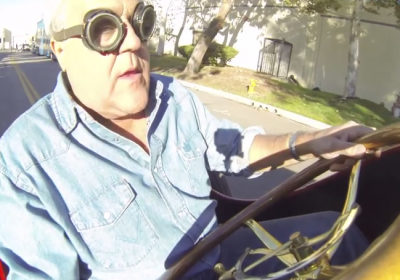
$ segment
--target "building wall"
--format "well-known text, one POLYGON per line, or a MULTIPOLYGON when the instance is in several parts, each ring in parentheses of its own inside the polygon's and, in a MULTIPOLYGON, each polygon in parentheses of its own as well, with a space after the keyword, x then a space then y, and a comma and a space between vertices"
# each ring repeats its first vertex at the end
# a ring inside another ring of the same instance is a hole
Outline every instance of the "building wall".
MULTIPOLYGON (((343 92, 348 61, 350 24, 349 17, 351 12, 345 8, 333 15, 315 16, 302 15, 294 8, 266 4, 260 0, 253 0, 251 5, 235 5, 230 14, 224 27, 214 40, 235 47, 239 52, 236 58, 231 61, 230 65, 257 70, 260 52, 263 47, 265 38, 284 39, 292 45, 289 75, 293 75, 305 86, 310 88, 318 86, 323 90, 341 95, 343 92)), ((357 82, 357 96, 366 98, 378 103, 383 102, 389 109, 400 89, 400 60, 397 55, 400 42, 400 30, 395 28, 396 19, 389 11, 381 10, 379 15, 363 12, 362 17, 362 37, 360 43, 360 61, 359 74, 357 82)), ((193 39, 193 31, 204 29, 217 11, 217 6, 213 7, 190 7, 185 9, 183 5, 170 16, 171 35, 167 41, 165 51, 171 54, 176 53, 175 44, 178 37, 180 45, 192 44, 193 39)))
POLYGON ((12 35, 11 31, 5 28, 1 28, 0 26, 0 37, 1 41, 0 45, 0 49, 10 49, 11 47, 12 39, 12 35))

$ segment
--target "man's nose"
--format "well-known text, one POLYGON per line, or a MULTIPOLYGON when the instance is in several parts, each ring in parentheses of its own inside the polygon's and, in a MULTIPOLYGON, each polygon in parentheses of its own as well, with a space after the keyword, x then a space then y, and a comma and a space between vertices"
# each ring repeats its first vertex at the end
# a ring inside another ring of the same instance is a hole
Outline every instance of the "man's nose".
POLYGON ((129 51, 134 52, 140 49, 141 45, 141 41, 137 34, 135 33, 133 27, 130 25, 132 24, 127 23, 126 25, 127 31, 126 35, 120 47, 120 51, 121 53, 129 51))

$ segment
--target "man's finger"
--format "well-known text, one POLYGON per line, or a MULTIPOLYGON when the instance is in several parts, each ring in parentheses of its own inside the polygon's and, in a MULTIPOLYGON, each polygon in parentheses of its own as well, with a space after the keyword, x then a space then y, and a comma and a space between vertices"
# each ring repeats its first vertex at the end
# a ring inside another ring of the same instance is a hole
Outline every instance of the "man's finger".
POLYGON ((344 165, 349 166, 347 167, 351 167, 355 165, 357 161, 358 160, 353 158, 349 158, 345 160, 344 165))
POLYGON ((346 170, 351 168, 356 164, 357 160, 352 158, 348 158, 342 163, 337 163, 333 164, 330 168, 330 171, 337 172, 346 170))
POLYGON ((372 157, 376 158, 380 158, 382 153, 382 149, 377 149, 375 150, 368 150, 366 151, 366 155, 365 157, 367 158, 372 157))
POLYGON ((347 166, 349 165, 334 163, 336 164, 334 164, 330 167, 330 171, 334 172, 338 172, 347 170, 347 169, 351 168, 351 166, 347 166))
POLYGON ((355 144, 350 142, 344 141, 338 140, 340 139, 333 138, 331 144, 328 149, 330 150, 323 154, 323 158, 330 159, 335 158, 340 155, 343 155, 354 158, 360 158, 365 154, 366 150, 366 149, 363 145, 359 144, 355 144))

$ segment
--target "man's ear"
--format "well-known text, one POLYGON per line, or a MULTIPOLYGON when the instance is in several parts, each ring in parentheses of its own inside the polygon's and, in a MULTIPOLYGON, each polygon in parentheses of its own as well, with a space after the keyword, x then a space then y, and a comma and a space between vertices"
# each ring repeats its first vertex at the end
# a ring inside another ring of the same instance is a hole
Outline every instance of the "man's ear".
POLYGON ((50 42, 50 46, 52 51, 56 56, 62 70, 63 71, 65 71, 66 67, 65 62, 64 45, 65 46, 64 42, 60 42, 56 41, 52 38, 50 42))

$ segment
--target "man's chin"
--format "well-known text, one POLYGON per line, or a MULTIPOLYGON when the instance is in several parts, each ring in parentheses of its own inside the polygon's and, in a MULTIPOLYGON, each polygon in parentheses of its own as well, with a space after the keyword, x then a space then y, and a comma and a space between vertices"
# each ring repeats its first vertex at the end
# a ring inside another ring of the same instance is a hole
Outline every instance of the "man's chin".
POLYGON ((145 100, 141 99, 136 102, 133 103, 132 100, 128 100, 124 103, 123 104, 119 104, 120 112, 124 114, 122 114, 123 116, 132 117, 137 116, 145 114, 146 106, 147 108, 147 103, 148 99, 146 98, 145 100))
POLYGON ((133 113, 126 113, 121 116, 116 118, 112 118, 113 120, 118 121, 131 120, 138 119, 142 119, 146 117, 145 111, 143 110, 144 111, 133 113))
POLYGON ((112 107, 113 107, 120 113, 127 115, 135 115, 145 110, 147 106, 149 99, 148 89, 144 83, 143 85, 126 87, 123 89, 118 90, 113 99, 113 103, 112 107))

